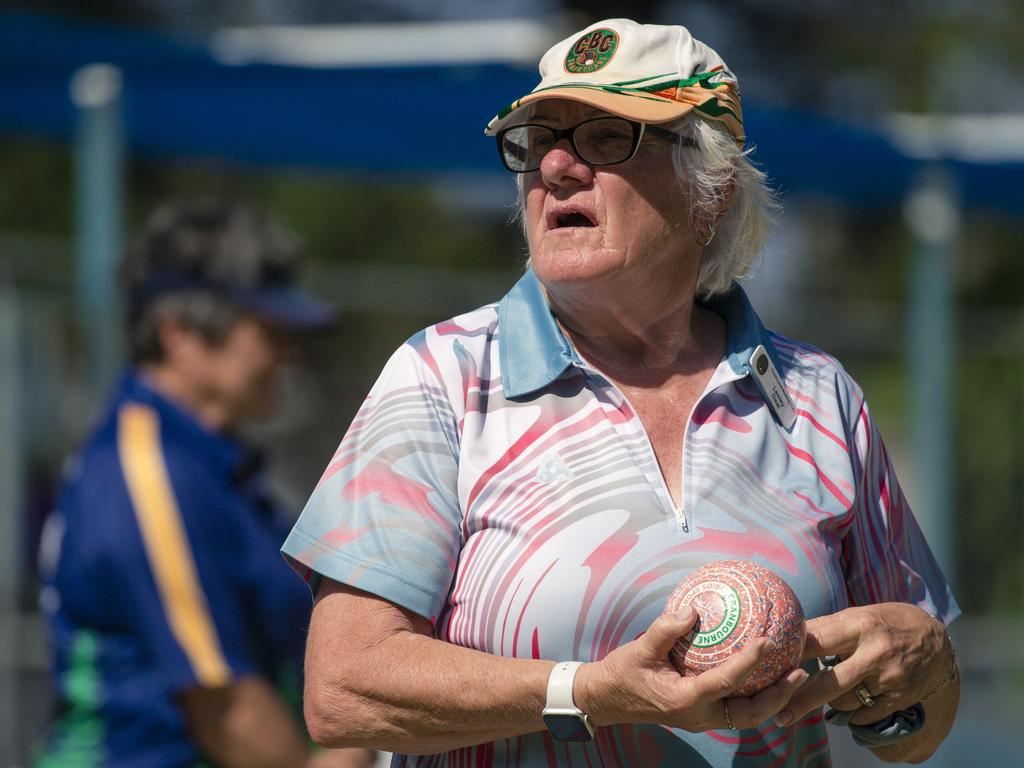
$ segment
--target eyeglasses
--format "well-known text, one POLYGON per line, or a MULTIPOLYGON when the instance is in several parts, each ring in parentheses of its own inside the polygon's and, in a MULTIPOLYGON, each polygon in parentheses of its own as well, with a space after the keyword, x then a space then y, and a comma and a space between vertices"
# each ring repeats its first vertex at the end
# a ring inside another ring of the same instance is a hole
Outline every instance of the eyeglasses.
POLYGON ((524 173, 538 169, 544 156, 563 138, 568 139, 575 154, 584 162, 593 166, 606 166, 625 162, 634 156, 644 135, 648 134, 692 147, 697 146, 693 139, 642 123, 616 117, 600 117, 587 120, 563 130, 540 124, 523 124, 503 129, 496 135, 498 150, 505 168, 514 173, 524 173))

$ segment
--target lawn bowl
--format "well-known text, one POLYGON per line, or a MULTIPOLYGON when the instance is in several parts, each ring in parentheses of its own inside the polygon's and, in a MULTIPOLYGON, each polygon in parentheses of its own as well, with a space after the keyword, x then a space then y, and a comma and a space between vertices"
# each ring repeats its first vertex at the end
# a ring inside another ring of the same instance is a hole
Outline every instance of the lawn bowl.
POLYGON ((665 612, 676 612, 685 605, 693 606, 699 617, 693 631, 679 640, 670 653, 670 660, 684 676, 694 676, 718 666, 758 638, 766 637, 773 641, 774 647, 750 676, 732 695, 750 696, 772 684, 799 663, 805 641, 805 623, 803 609, 793 589, 773 571, 748 561, 722 560, 697 569, 679 584, 666 603, 665 612))

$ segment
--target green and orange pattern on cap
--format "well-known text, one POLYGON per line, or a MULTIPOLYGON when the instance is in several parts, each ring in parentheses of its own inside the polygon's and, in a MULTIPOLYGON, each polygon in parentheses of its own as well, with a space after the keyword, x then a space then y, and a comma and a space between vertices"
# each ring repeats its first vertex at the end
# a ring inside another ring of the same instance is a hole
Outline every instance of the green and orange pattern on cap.
MULTIPOLYGON (((741 145, 745 140, 739 91, 735 84, 728 80, 711 81, 714 77, 724 72, 724 67, 717 67, 709 71, 696 74, 689 78, 677 79, 672 72, 633 80, 608 83, 578 82, 556 84, 533 91, 529 96, 548 90, 577 88, 631 96, 642 99, 673 101, 690 105, 703 117, 725 123, 727 128, 741 145)), ((498 113, 495 120, 501 120, 521 106, 523 97, 513 102, 498 113)))

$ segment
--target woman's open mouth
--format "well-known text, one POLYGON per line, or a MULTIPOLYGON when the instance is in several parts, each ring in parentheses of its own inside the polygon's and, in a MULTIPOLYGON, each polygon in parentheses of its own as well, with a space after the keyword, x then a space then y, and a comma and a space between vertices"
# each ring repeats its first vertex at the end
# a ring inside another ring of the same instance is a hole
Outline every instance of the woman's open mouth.
POLYGON ((596 226, 595 222, 590 219, 587 215, 581 212, 573 212, 564 214, 557 216, 555 221, 556 229, 576 227, 592 227, 596 226))

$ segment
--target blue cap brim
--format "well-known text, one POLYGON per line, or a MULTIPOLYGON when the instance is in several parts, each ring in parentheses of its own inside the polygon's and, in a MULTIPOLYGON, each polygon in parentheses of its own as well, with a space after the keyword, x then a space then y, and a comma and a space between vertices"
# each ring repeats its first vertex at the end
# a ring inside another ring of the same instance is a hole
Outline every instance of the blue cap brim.
POLYGON ((286 330, 305 332, 327 330, 336 324, 337 316, 333 306, 297 288, 266 288, 235 293, 235 298, 241 306, 256 315, 286 330))

